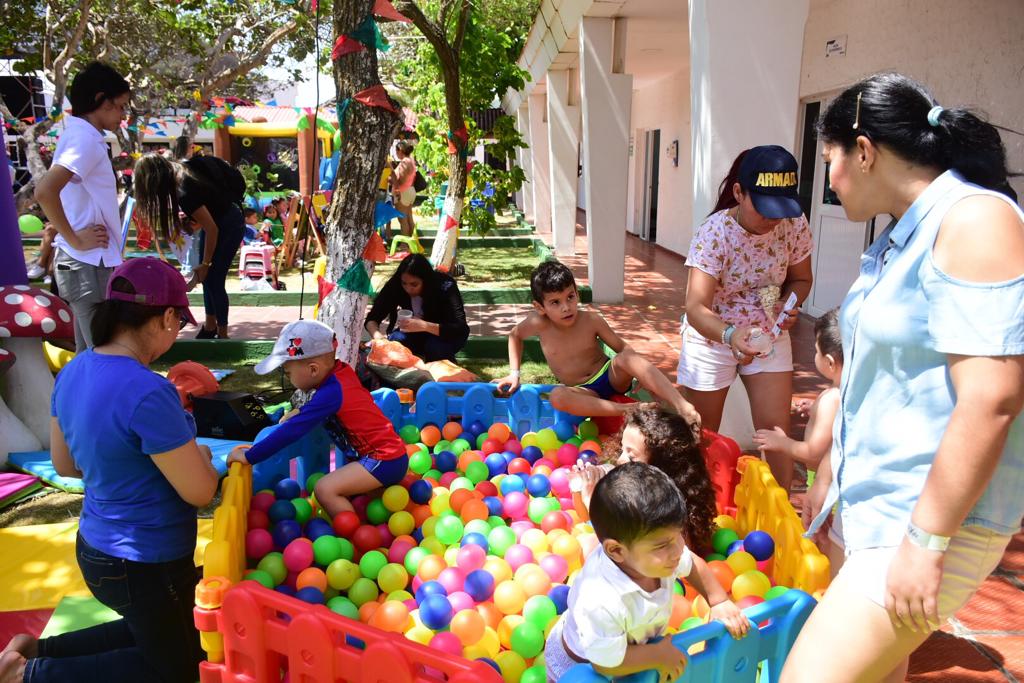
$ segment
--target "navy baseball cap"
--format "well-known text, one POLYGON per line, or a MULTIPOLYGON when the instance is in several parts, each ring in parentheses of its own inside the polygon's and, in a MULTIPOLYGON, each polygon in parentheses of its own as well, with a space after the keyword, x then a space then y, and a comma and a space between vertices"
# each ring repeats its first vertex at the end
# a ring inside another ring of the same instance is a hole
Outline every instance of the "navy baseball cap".
POLYGON ((739 172, 739 183, 746 192, 750 193, 755 208, 763 217, 771 219, 795 218, 802 215, 802 209, 798 200, 797 161, 791 153, 782 147, 776 145, 757 146, 749 150, 743 160, 739 172))

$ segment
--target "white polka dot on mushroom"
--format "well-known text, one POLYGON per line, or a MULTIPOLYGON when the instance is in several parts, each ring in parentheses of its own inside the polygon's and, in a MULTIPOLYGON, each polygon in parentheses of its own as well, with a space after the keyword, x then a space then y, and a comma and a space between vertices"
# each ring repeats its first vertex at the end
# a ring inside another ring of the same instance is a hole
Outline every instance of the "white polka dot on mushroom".
POLYGON ((6 338, 11 336, 10 330, 5 327, 0 326, 0 338, 6 338))
POLYGON ((14 289, 20 291, 27 291, 31 288, 30 287, 25 285, 18 285, 14 286, 14 289))
POLYGON ((65 323, 69 323, 71 319, 70 314, 65 310, 62 309, 58 311, 58 316, 61 321, 65 323))
POLYGON ((32 323, 32 316, 25 312, 18 312, 14 317, 14 321, 18 326, 23 327, 29 327, 32 323))
POLYGON ((56 329, 56 322, 51 318, 46 318, 41 321, 41 328, 43 332, 48 334, 52 332, 56 329))
POLYGON ((4 303, 11 305, 20 305, 24 299, 23 295, 19 294, 8 294, 4 299, 4 303))
POLYGON ((40 306, 47 307, 51 306, 51 300, 43 295, 38 295, 34 297, 35 302, 40 306))

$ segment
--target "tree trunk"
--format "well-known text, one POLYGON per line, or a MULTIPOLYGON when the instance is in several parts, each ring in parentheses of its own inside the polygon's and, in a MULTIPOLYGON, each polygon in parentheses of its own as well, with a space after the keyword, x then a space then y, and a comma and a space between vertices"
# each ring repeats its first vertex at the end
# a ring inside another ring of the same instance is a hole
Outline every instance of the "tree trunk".
MULTIPOLYGON (((397 113, 351 101, 342 122, 342 147, 336 185, 325 225, 328 257, 326 279, 336 283, 354 264, 362 263, 372 276, 373 263, 364 261, 362 255, 374 227, 374 210, 380 176, 391 143, 401 122, 397 113)), ((338 358, 353 365, 356 361, 368 296, 338 286, 321 302, 319 319, 335 329, 339 341, 338 358)), ((339 103, 367 88, 380 85, 377 54, 373 48, 341 56, 333 65, 339 103)), ((373 0, 334 0, 334 36, 350 33, 369 15, 374 4, 373 0)))

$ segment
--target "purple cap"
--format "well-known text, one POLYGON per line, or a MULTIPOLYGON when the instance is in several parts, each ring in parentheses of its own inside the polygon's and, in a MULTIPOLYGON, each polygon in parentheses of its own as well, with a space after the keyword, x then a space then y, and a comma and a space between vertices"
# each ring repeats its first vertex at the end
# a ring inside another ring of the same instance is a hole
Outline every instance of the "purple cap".
POLYGON ((128 259, 115 269, 111 275, 107 285, 106 296, 107 300, 118 300, 150 306, 160 306, 179 308, 190 324, 197 324, 190 311, 185 280, 178 270, 158 258, 145 257, 128 259), (112 291, 111 286, 116 278, 124 278, 131 284, 135 292, 131 293, 112 291))

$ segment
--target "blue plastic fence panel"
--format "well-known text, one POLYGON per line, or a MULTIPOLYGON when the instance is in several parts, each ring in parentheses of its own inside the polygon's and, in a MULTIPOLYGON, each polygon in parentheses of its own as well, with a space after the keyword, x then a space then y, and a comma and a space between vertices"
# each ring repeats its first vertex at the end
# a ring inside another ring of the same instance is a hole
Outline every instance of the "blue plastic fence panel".
POLYGON ((387 419, 391 421, 396 428, 400 428, 403 424, 403 415, 405 409, 399 398, 397 392, 392 389, 387 388, 383 388, 371 392, 374 402, 381 410, 387 419))
MULTIPOLYGON (((290 476, 290 460, 297 459, 297 480, 302 486, 310 474, 317 472, 328 472, 330 468, 330 450, 333 444, 323 427, 317 427, 301 439, 287 446, 266 460, 253 466, 253 490, 257 491, 271 487, 279 480, 290 476)), ((265 438, 278 427, 275 425, 261 430, 254 443, 258 442, 265 438)))
MULTIPOLYGON (((733 639, 720 622, 712 622, 673 636, 673 645, 686 652, 692 645, 703 642, 705 646, 703 651, 690 656, 686 669, 677 683, 777 683, 785 660, 799 632, 816 604, 815 599, 803 591, 791 590, 780 596, 743 611, 755 625, 769 620, 765 625, 751 631, 746 637, 738 641, 733 639)), ((561 679, 562 683, 586 683, 609 680, 593 670, 591 666, 581 664, 575 666, 561 679)), ((635 683, 658 680, 656 672, 651 671, 615 679, 635 683)))

